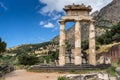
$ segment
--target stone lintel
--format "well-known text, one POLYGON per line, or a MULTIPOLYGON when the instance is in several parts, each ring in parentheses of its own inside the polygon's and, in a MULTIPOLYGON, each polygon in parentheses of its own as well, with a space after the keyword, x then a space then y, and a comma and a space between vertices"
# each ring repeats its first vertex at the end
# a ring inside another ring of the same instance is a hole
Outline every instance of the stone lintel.
POLYGON ((95 22, 96 21, 92 19, 88 22, 91 24, 94 24, 95 22))
POLYGON ((85 16, 81 15, 79 16, 64 16, 63 15, 62 20, 66 22, 69 21, 76 21, 76 20, 88 22, 92 21, 92 17, 90 16, 85 16))
POLYGON ((65 25, 65 20, 59 20, 58 22, 63 25, 64 23, 65 25))

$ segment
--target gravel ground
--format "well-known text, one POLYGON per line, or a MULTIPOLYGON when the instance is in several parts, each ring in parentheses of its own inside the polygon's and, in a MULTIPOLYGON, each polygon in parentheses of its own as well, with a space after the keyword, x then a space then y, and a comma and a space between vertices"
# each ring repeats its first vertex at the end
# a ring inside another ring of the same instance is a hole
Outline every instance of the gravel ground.
MULTIPOLYGON (((5 76, 5 80, 58 80, 56 79, 60 76, 66 75, 67 74, 55 73, 38 73, 32 72, 28 72, 25 70, 17 70, 15 71, 14 71, 10 73, 5 76)), ((116 80, 115 77, 111 77, 110 80, 116 80)))

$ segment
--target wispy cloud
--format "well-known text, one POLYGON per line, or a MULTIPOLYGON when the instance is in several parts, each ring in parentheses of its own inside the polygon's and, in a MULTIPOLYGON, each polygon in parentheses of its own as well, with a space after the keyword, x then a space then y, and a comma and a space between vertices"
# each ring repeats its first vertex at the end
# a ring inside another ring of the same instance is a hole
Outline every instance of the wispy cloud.
POLYGON ((0 3, 0 7, 5 9, 5 10, 9 9, 1 2, 0 3))
POLYGON ((54 24, 53 24, 50 22, 49 22, 43 26, 46 28, 54 28, 55 27, 54 24))
POLYGON ((45 28, 54 28, 56 26, 54 24, 50 22, 40 21, 40 26, 44 27, 45 28))
POLYGON ((99 10, 106 5, 112 1, 113 0, 38 0, 42 3, 46 5, 41 9, 40 8, 41 13, 51 13, 55 11, 60 12, 64 11, 63 10, 63 7, 66 5, 75 3, 76 4, 80 4, 84 3, 86 5, 91 5, 93 7, 93 11, 99 10))

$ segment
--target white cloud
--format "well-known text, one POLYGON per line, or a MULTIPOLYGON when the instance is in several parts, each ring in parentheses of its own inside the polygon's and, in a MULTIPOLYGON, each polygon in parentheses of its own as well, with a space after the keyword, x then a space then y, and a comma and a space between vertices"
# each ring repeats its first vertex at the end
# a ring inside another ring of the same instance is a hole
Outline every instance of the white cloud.
POLYGON ((42 27, 49 28, 54 28, 55 26, 51 23, 50 22, 46 24, 42 27))
POLYGON ((1 2, 0 3, 0 7, 5 9, 5 10, 9 9, 1 2))
POLYGON ((42 21, 40 21, 40 25, 43 25, 47 22, 42 21))
POLYGON ((42 3, 47 5, 43 7, 40 11, 42 14, 45 13, 51 13, 55 11, 59 12, 63 12, 63 7, 66 5, 75 3, 76 4, 80 4, 84 3, 86 5, 91 5, 93 9, 93 11, 91 12, 98 10, 99 10, 106 5, 112 1, 113 0, 38 0, 42 3))

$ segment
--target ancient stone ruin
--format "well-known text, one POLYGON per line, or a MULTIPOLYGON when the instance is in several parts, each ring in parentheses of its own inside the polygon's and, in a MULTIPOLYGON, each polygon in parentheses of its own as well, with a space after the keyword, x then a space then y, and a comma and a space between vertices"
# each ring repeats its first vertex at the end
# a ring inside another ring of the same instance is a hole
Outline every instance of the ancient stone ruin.
MULTIPOLYGON (((80 5, 76 5, 72 4, 74 5, 69 5, 65 6, 64 10, 66 13, 66 15, 62 17, 60 21, 59 20, 60 26, 60 35, 59 52, 59 61, 55 61, 55 64, 46 64, 46 61, 44 61, 45 64, 31 66, 29 69, 29 70, 40 71, 38 70, 43 71, 64 71, 62 72, 70 71, 74 71, 72 70, 79 71, 85 70, 92 69, 90 70, 97 69, 105 69, 111 66, 110 64, 101 64, 97 64, 96 58, 95 47, 95 32, 94 21, 90 15, 89 14, 92 9, 89 5, 87 8, 84 4, 80 5), (87 64, 83 64, 84 60, 83 57, 86 56, 82 54, 83 52, 81 48, 81 27, 80 23, 82 22, 86 22, 89 23, 89 54, 87 55, 88 59, 87 57, 88 61, 87 64), (66 42, 65 25, 66 22, 71 22, 69 21, 75 22, 75 48, 71 49, 72 53, 68 53, 67 50, 66 46, 67 46, 66 42), (73 60, 71 60, 69 61, 73 63, 68 63, 66 59, 67 54, 74 55, 71 57, 74 57, 73 60)), ((92 74, 88 74, 82 77, 88 77, 93 78, 94 76, 94 74, 90 75, 92 74)), ((82 76, 77 76, 78 79, 81 80, 80 77, 82 76)), ((78 80, 76 79, 72 78, 75 80, 78 80)), ((102 62, 104 61, 99 61, 102 62)), ((108 63, 108 61, 106 62, 108 63)))
POLYGON ((85 22, 89 23, 89 52, 88 63, 92 65, 96 65, 96 61, 95 46, 95 32, 94 21, 90 15, 88 14, 90 13, 92 9, 91 6, 87 6, 87 8, 84 4, 80 5, 78 5, 72 4, 74 5, 69 5, 65 6, 64 10, 66 13, 66 14, 64 17, 63 15, 60 21, 59 20, 60 26, 60 40, 59 47, 60 45, 59 52, 59 66, 64 66, 66 64, 66 60, 65 55, 66 57, 66 52, 65 45, 66 47, 65 40, 66 40, 65 33, 65 23, 68 22, 75 22, 75 47, 76 48, 72 49, 72 51, 74 58, 74 64, 76 65, 80 65, 82 64, 81 49, 81 27, 80 22, 85 22))

